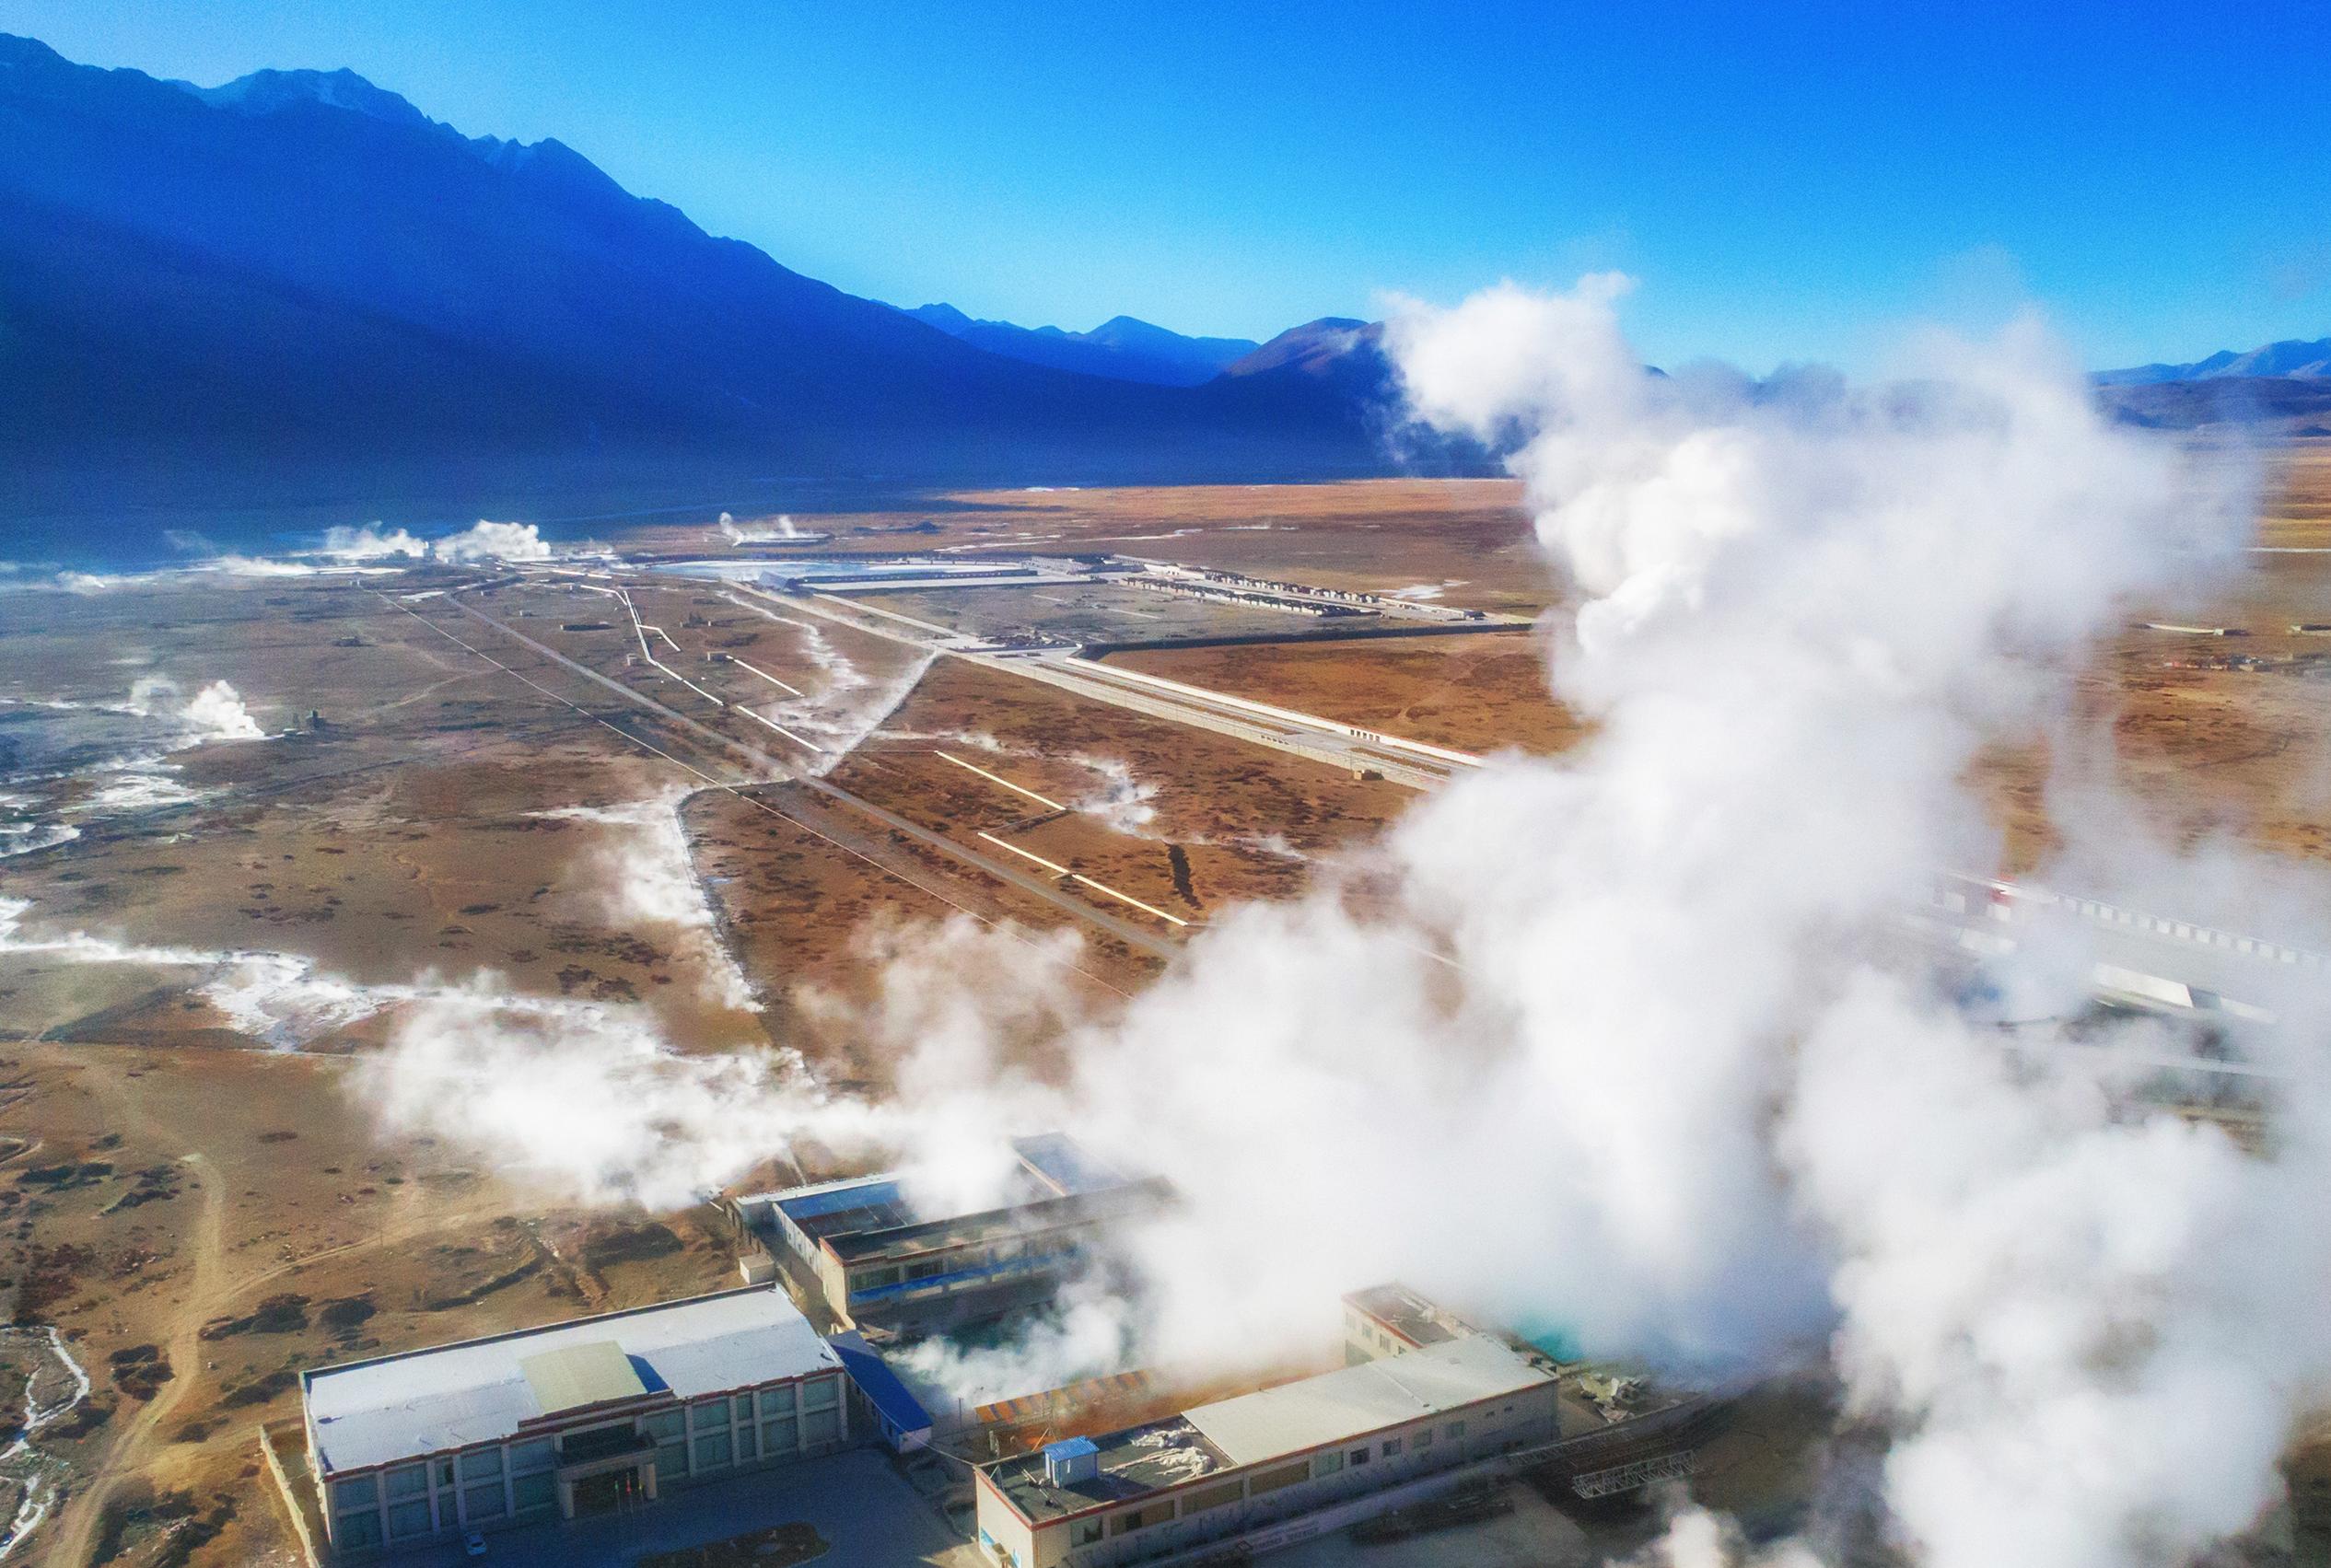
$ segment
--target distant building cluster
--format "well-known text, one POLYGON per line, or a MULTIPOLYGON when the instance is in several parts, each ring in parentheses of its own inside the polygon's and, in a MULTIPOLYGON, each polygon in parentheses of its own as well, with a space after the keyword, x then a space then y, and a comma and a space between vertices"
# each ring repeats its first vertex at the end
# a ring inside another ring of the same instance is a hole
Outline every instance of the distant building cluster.
POLYGON ((1392 613, 1451 621, 1479 621, 1486 618, 1481 610, 1433 604, 1369 592, 1257 577, 1228 570, 1152 563, 1148 576, 1135 580, 1136 586, 1165 591, 1187 591, 1197 597, 1228 597, 1230 602, 1250 603, 1267 600, 1265 607, 1324 613, 1392 613))
POLYGON ((1126 578, 1129 585, 1143 591, 1176 597, 1314 617, 1354 616, 1374 613, 1349 605, 1317 603, 1213 584, 1148 575, 1126 578))

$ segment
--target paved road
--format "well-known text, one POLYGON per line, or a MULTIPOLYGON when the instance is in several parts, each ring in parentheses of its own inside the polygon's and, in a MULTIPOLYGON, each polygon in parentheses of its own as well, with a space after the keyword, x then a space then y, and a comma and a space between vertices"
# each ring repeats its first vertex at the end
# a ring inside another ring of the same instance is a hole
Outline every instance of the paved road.
MULTIPOLYGON (((2295 983, 2331 984, 2331 956, 2303 952, 2269 942, 2023 887, 1955 877, 1961 896, 1957 909, 1932 906, 1917 917, 1927 935, 1974 952, 2040 938, 2049 925, 2079 922, 2095 959, 2094 988, 2104 997, 2174 1012, 2209 1013, 2238 1024, 2271 1024, 2274 1000, 2295 983)), ((868 626, 862 618, 871 606, 822 604, 809 595, 778 599, 748 587, 743 590, 808 613, 1106 703, 1259 744, 1350 771, 1369 771, 1420 791, 1441 786, 1474 760, 1385 736, 1374 744, 1336 722, 1190 686, 1141 681, 1131 672, 1056 653, 1002 656, 925 622, 888 615, 889 626, 868 626)))
POLYGON ((1067 687, 1095 700, 1151 714, 1288 751, 1354 772, 1369 772, 1420 791, 1437 788, 1480 763, 1478 757, 1383 735, 1330 719, 1076 657, 964 655, 984 666, 1067 687))
MULTIPOLYGON (((1178 942, 1101 911, 1044 879, 1022 872, 876 805, 822 778, 803 772, 754 746, 734 738, 554 650, 465 602, 449 598, 455 608, 572 672, 654 714, 708 744, 726 750, 764 771, 764 777, 741 781, 707 779, 714 785, 741 792, 759 783, 786 783, 845 807, 970 867, 1054 906, 1140 951, 1169 958, 1180 949, 1178 942)), ((868 851, 880 846, 863 843, 853 847, 916 887, 926 887, 907 871, 868 851)), ((754 796, 763 806, 814 832, 824 830, 769 800, 754 796)))
POLYGON ((1218 733, 1351 772, 1369 772, 1419 791, 1438 787, 1470 763, 1451 760, 1463 753, 1435 755, 1393 737, 1369 741, 1354 726, 1176 682, 1143 681, 1133 672, 1061 654, 1000 655, 981 651, 991 645, 893 611, 857 603, 822 602, 819 596, 777 596, 745 584, 738 591, 776 605, 914 646, 940 656, 956 656, 1000 672, 1069 690, 1091 700, 1218 733))
POLYGON ((2042 943, 2069 947, 2092 958, 2097 991, 2112 997, 2167 1010, 2222 1013, 2236 1022, 2265 1024, 2274 1022, 2276 999, 2297 988, 2331 986, 2331 962, 2323 955, 2187 922, 2139 913, 2085 899, 1972 880, 1920 912, 1916 921, 1931 935, 1980 957, 2042 943))

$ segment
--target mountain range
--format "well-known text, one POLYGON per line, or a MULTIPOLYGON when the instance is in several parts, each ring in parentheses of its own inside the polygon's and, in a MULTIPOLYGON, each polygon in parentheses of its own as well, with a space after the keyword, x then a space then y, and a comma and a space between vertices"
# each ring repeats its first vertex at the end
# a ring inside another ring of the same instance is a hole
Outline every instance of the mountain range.
POLYGON ((1126 315, 1117 316, 1089 331, 1068 331, 1053 325, 1031 329, 1006 322, 973 319, 951 305, 934 302, 904 312, 956 338, 992 353, 1032 364, 1157 385, 1192 387, 1209 381, 1262 346, 1249 339, 1186 336, 1126 315))
MULTIPOLYGON (((737 483, 886 484, 1241 481, 1486 470, 1487 453, 1402 429, 1380 324, 1329 317, 1265 342, 1183 335, 1125 316, 1084 332, 976 319, 947 304, 899 309, 792 272, 752 245, 708 235, 674 206, 631 193, 566 145, 465 135, 350 71, 261 71, 212 88, 69 63, 39 41, 0 34, 0 527, 22 540, 30 517, 64 530, 92 512, 427 501, 444 517, 514 495, 727 495, 737 483)), ((2121 419, 2179 428, 2238 419, 2311 433, 2331 425, 2331 339, 2104 373, 2098 395, 2121 419)))
MULTIPOLYGON (((1183 337, 1123 318, 1090 333, 1028 332, 993 323, 1020 352, 992 352, 955 312, 904 312, 792 272, 752 246, 706 234, 673 206, 631 194, 565 144, 467 137, 351 72, 262 71, 214 89, 71 64, 35 41, 0 35, 0 515, 211 499, 499 493, 549 471, 572 487, 728 475, 995 482, 1290 479, 1390 472, 1387 403, 1352 389, 1382 387, 1381 366, 1334 378, 1292 363, 1241 368, 1253 343, 1183 337)), ((1477 468, 1480 454, 1444 448, 1426 459, 1477 468)))
POLYGON ((2198 361, 2182 365, 2155 364, 2099 373, 2093 379, 2103 386, 2146 385, 2246 377, 2331 378, 2331 337, 2314 341, 2285 340, 2244 352, 2221 351, 2198 361))
POLYGON ((2125 422, 2163 428, 2194 429, 2217 425, 2234 425, 2304 436, 2331 436, 2331 338, 2312 341, 2282 340, 2245 351, 2221 351, 2188 364, 2155 364, 2103 372, 2093 377, 2105 406, 2125 422))

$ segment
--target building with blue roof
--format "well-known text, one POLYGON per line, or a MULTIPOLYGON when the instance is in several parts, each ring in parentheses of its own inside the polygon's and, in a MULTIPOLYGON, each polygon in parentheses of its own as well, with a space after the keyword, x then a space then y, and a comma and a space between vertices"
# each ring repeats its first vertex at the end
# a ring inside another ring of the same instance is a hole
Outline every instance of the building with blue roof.
POLYGON ((1014 1139, 1015 1167, 1002 1205, 974 1213, 933 1213, 915 1203, 898 1174, 879 1174, 822 1183, 736 1200, 737 1213, 835 1328, 876 1330, 903 1335, 940 1332, 1043 1306, 1066 1281, 1089 1268, 1111 1229, 1158 1214, 1171 1199, 1171 1188, 1160 1179, 1127 1179, 1060 1132, 1014 1139))

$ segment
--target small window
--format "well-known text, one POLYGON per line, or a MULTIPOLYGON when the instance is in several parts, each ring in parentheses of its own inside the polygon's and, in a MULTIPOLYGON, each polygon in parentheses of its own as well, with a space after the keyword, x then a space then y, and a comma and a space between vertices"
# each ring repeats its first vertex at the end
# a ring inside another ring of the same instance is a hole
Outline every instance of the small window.
POLYGON ((371 1473, 358 1477, 334 1481, 332 1488, 334 1510, 340 1512, 378 1507, 379 1504, 376 1478, 371 1473))
POLYGON ((1314 1456, 1311 1474, 1316 1479, 1340 1472, 1344 1467, 1345 1460, 1342 1452, 1325 1452, 1314 1456))
POLYGON ((437 1461, 437 1485, 441 1488, 450 1487, 454 1481, 454 1465, 451 1458, 444 1458, 437 1461))
POLYGON ((392 1500, 425 1495, 428 1490, 427 1468, 423 1465, 410 1465, 385 1472, 388 1495, 392 1500))
POLYGON ((1398 1456, 1403 1450, 1403 1440, 1395 1437, 1385 1440, 1381 1446, 1382 1455, 1387 1458, 1398 1456))
POLYGON ((760 1414, 763 1422, 775 1416, 790 1414, 796 1407, 796 1390, 792 1384, 763 1388, 759 1394, 760 1414))
POLYGON ((460 1456, 460 1469, 461 1478, 465 1482, 500 1477, 503 1469, 503 1455, 497 1447, 468 1451, 460 1456))
POLYGON ((1074 1521, 1071 1537, 1072 1546, 1082 1546, 1096 1543, 1103 1538, 1103 1521, 1098 1518, 1074 1521))
POLYGON ((1240 1501, 1243 1498, 1243 1482, 1236 1480, 1210 1488, 1204 1488, 1183 1494, 1181 1515, 1184 1518, 1240 1501))
POLYGON ((752 1459, 758 1457, 758 1429, 751 1425, 743 1425, 736 1430, 737 1457, 740 1461, 752 1459))
POLYGON ((693 1462, 696 1471, 727 1466, 732 1462, 731 1436, 726 1432, 702 1434, 694 1439, 693 1462))
POLYGON ((509 1450, 509 1462, 512 1474, 527 1474, 552 1469, 554 1464, 554 1445, 552 1439, 544 1438, 513 1445, 509 1450))
POLYGON ((659 1442, 668 1441, 681 1435, 682 1414, 677 1410, 660 1412, 645 1417, 640 1423, 640 1430, 659 1442))
POLYGON ((800 1385, 800 1403, 804 1410, 833 1409, 839 1401, 838 1382, 828 1376, 800 1385))
POLYGON ((710 1400, 699 1401, 691 1407, 690 1423, 692 1429, 698 1432, 728 1425, 730 1422, 730 1401, 725 1397, 717 1397, 710 1400))
POLYGON ((1460 1440, 1465 1435, 1466 1423, 1462 1420, 1447 1423, 1443 1429, 1444 1435, 1451 1441, 1460 1440))
POLYGON ((798 1433, 796 1420, 791 1415, 765 1423, 761 1429, 764 1452, 773 1456, 793 1452, 798 1446, 798 1433))
POLYGON ((1308 1462, 1298 1461, 1292 1464, 1265 1471, 1258 1471, 1250 1476, 1247 1484, 1247 1493, 1250 1498, 1258 1498, 1275 1491, 1300 1483, 1311 1478, 1311 1467, 1308 1462))
POLYGON ((1414 1435, 1414 1446, 1420 1449, 1430 1446, 1434 1439, 1434 1432, 1429 1426, 1419 1430, 1414 1435))
POLYGON ((1369 1462, 1371 1456, 1369 1448, 1363 1446, 1351 1451, 1348 1457, 1350 1464, 1357 1466, 1369 1462))

